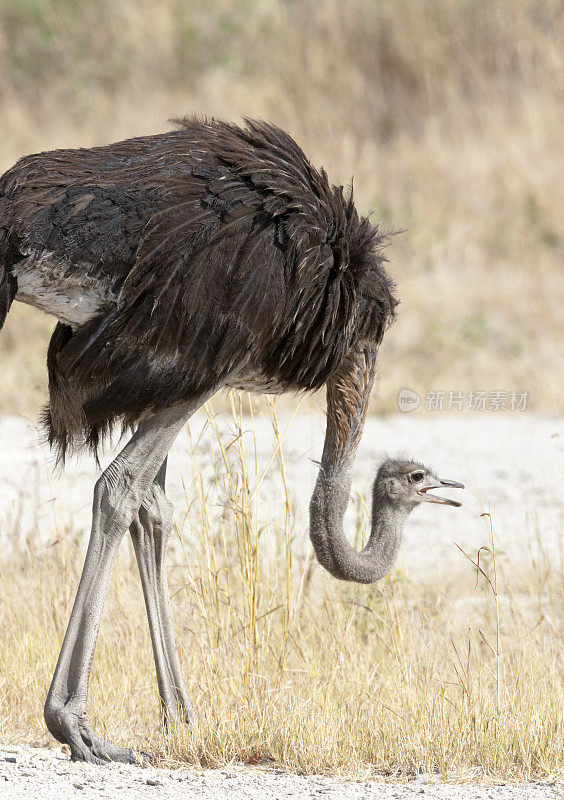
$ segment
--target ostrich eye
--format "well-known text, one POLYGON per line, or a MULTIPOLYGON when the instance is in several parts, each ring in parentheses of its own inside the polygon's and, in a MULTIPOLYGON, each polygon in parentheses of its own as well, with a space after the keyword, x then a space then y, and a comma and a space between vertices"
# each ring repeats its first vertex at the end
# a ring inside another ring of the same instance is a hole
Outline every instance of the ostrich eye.
POLYGON ((418 471, 410 474, 409 478, 412 483, 419 483, 423 481, 424 477, 424 472, 420 471, 418 471))

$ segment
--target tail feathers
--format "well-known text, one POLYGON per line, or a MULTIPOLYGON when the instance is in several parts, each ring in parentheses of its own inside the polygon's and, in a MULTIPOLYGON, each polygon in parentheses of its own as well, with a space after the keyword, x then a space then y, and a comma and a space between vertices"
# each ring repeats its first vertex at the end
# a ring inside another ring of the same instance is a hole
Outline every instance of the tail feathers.
POLYGON ((49 389, 50 403, 43 411, 42 421, 50 446, 55 448, 57 455, 57 461, 64 464, 66 454, 73 437, 81 432, 82 424, 82 411, 79 398, 76 392, 70 391, 68 380, 64 374, 59 371, 57 364, 58 356, 60 352, 72 337, 72 327, 59 322, 56 326, 51 338, 47 354, 47 363, 49 379, 49 389))
POLYGON ((17 292, 17 280, 7 268, 0 264, 0 329, 3 327, 6 317, 17 292))
POLYGON ((55 452, 58 466, 63 466, 69 452, 76 452, 84 447, 90 449, 98 461, 99 447, 112 431, 115 417, 106 415, 103 419, 90 419, 86 407, 91 388, 86 384, 76 383, 60 366, 60 356, 73 337, 72 327, 59 322, 55 328, 50 341, 47 356, 47 363, 49 379, 49 404, 45 407, 41 418, 42 426, 46 434, 46 440, 55 452))

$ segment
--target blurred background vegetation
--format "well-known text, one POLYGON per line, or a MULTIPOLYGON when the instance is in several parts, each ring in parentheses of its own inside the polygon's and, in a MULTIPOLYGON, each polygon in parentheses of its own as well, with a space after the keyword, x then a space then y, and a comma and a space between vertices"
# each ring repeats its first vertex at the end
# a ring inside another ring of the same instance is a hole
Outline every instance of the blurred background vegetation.
MULTIPOLYGON (((169 128, 169 118, 194 112, 237 121, 244 115, 267 118, 290 130, 316 165, 324 164, 334 182, 348 184, 354 173, 357 204, 387 228, 404 231, 389 246, 390 269, 398 283, 402 304, 397 325, 388 333, 382 352, 378 410, 394 410, 398 390, 529 390, 530 406, 539 411, 555 411, 564 385, 561 356, 564 298, 564 147, 564 4, 557 0, 191 0, 0 0, 0 171, 28 152, 62 147, 89 146, 169 128)), ((54 320, 16 303, 0 338, 0 412, 34 414, 46 395, 45 348, 54 320)))

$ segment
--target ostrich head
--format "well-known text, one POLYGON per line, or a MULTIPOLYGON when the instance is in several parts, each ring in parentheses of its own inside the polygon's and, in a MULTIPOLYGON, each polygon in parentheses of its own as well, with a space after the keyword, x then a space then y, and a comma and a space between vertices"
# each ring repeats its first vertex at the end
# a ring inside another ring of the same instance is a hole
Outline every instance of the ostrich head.
POLYGON ((443 487, 458 488, 464 488, 464 485, 458 482, 437 477, 433 470, 417 462, 410 460, 388 458, 383 462, 378 470, 373 489, 373 507, 376 512, 381 506, 387 504, 396 509, 409 513, 418 505, 424 502, 460 507, 460 502, 430 493, 430 490, 443 487))
POLYGON ((342 523, 348 499, 350 480, 345 469, 336 474, 327 469, 320 472, 310 507, 310 535, 318 560, 331 574, 340 579, 364 583, 373 583, 388 574, 395 562, 401 541, 404 526, 410 512, 421 503, 433 503, 458 507, 462 503, 430 493, 432 489, 443 487, 464 488, 463 484, 450 480, 438 478, 432 470, 416 461, 401 459, 386 459, 379 468, 373 485, 371 530, 368 542, 362 551, 355 550, 344 535, 342 523))

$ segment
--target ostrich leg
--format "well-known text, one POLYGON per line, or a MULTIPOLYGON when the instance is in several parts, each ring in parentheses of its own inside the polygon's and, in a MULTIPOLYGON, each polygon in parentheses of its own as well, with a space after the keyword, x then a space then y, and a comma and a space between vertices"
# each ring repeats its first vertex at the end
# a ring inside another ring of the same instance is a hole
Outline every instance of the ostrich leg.
POLYGON ((70 745, 72 759, 104 764, 109 760, 133 762, 139 760, 132 750, 113 746, 99 738, 92 732, 87 720, 87 699, 89 679, 97 636, 110 577, 121 539, 134 520, 170 448, 186 420, 207 399, 207 395, 196 402, 183 404, 156 413, 142 423, 130 441, 98 479, 94 493, 92 529, 84 566, 71 616, 45 706, 45 718, 48 729, 60 741, 70 745))
POLYGON ((139 568, 149 623, 160 696, 165 716, 165 722, 192 722, 194 711, 186 690, 179 660, 170 605, 170 599, 164 561, 167 542, 172 528, 172 507, 165 495, 165 483, 167 463, 166 457, 152 486, 145 497, 137 518, 133 521, 130 530, 139 568))

